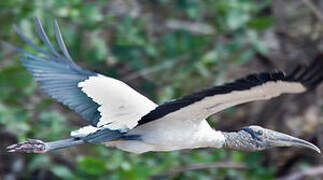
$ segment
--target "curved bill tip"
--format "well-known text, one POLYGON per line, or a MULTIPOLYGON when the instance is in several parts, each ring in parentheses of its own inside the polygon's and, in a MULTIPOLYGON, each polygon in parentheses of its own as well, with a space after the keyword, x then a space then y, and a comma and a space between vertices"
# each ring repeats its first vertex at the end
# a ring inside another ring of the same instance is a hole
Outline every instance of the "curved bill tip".
POLYGON ((319 153, 321 153, 320 149, 315 145, 307 141, 297 138, 292 138, 291 141, 292 145, 300 147, 303 147, 311 149, 319 153))
POLYGON ((272 146, 281 147, 288 147, 292 146, 299 147, 303 147, 311 149, 319 153, 321 153, 321 151, 318 147, 313 144, 309 142, 292 136, 281 133, 275 131, 271 131, 271 142, 272 146))
POLYGON ((319 153, 321 153, 321 151, 318 147, 311 143, 309 143, 310 145, 311 146, 307 148, 310 148, 315 151, 319 153))

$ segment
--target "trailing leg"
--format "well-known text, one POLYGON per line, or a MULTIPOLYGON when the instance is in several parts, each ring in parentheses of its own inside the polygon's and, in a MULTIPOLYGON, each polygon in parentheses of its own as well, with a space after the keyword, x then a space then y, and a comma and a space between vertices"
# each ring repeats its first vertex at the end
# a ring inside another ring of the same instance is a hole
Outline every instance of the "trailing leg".
POLYGON ((66 148, 68 147, 77 145, 85 143, 83 140, 74 138, 68 138, 70 139, 66 139, 48 142, 44 142, 40 140, 34 139, 29 139, 26 141, 11 145, 7 147, 7 151, 10 152, 16 152, 35 153, 43 153, 58 149, 66 148))

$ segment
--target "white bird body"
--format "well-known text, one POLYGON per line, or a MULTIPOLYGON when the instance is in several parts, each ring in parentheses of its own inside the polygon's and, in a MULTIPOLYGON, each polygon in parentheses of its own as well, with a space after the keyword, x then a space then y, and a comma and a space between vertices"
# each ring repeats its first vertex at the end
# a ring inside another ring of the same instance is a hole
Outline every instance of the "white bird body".
POLYGON ((108 146, 114 146, 122 150, 135 153, 142 153, 150 151, 171 151, 185 149, 192 149, 197 148, 208 147, 221 148, 223 144, 225 139, 221 132, 216 130, 212 129, 206 120, 199 121, 191 120, 193 121, 167 120, 161 119, 159 120, 145 124, 129 131, 126 135, 140 135, 140 140, 119 141, 115 141, 104 143, 108 146))

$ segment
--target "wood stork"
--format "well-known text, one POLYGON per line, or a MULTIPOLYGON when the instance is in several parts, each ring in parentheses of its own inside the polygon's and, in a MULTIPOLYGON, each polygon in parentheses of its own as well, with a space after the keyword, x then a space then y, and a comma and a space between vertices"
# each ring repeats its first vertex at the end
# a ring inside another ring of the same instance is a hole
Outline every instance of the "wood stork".
POLYGON ((252 74, 233 82, 207 89, 158 105, 136 91, 121 81, 83 69, 74 63, 65 45, 58 25, 55 20, 56 39, 61 52, 56 50, 49 40, 39 20, 35 19, 37 34, 46 46, 48 51, 39 47, 28 38, 16 27, 13 28, 23 40, 43 56, 40 56, 30 53, 4 42, 4 45, 22 54, 21 62, 32 74, 36 81, 40 82, 40 88, 54 98, 82 116, 90 125, 71 132, 70 138, 51 142, 44 142, 40 140, 32 139, 7 147, 8 152, 27 152, 42 153, 85 143, 102 143, 109 147, 116 147, 122 150, 135 153, 142 153, 150 151, 168 151, 208 147, 230 149, 244 151, 259 151, 274 147, 287 147, 291 146, 304 147, 320 152, 319 148, 307 141, 278 132, 258 126, 250 126, 242 128, 235 132, 224 132, 211 128, 205 118, 229 107, 248 102, 260 100, 267 100, 288 93, 301 93, 315 88, 323 79, 323 55, 318 56, 312 64, 306 68, 299 66, 292 72, 287 75, 281 72, 252 74))

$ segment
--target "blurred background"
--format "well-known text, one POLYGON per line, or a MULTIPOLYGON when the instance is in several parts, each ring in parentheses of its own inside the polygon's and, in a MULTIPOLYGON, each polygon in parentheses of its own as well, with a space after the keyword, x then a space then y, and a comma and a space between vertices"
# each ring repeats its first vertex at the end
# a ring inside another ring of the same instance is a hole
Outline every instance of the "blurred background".
MULTIPOLYGON (((208 87, 236 79, 251 73, 280 69, 288 72, 297 64, 308 64, 323 48, 323 1, 317 0, 178 0, 68 0, 8 0, 0 2, 0 39, 9 42, 34 53, 31 47, 22 42, 12 28, 13 23, 18 26, 39 45, 43 46, 37 37, 33 21, 34 16, 40 18, 51 40, 55 41, 53 22, 57 18, 69 50, 74 60, 83 67, 124 81, 140 92, 159 103, 208 87)), ((0 48, 0 179, 175 179, 236 179, 240 180, 269 179, 291 180, 300 179, 323 179, 323 156, 312 151, 296 148, 279 148, 261 152, 249 153, 211 149, 187 150, 171 152, 156 152, 139 155, 106 148, 102 145, 89 144, 39 155, 33 154, 5 153, 5 146, 24 140, 28 137, 50 141, 68 137, 69 132, 85 124, 79 116, 40 91, 30 75, 20 64, 18 54, 4 47, 0 48)), ((228 109, 208 119, 214 128, 229 131, 236 130, 247 125, 259 125, 303 138, 323 148, 323 84, 314 91, 300 95, 285 95, 277 99, 251 103, 228 109)))

